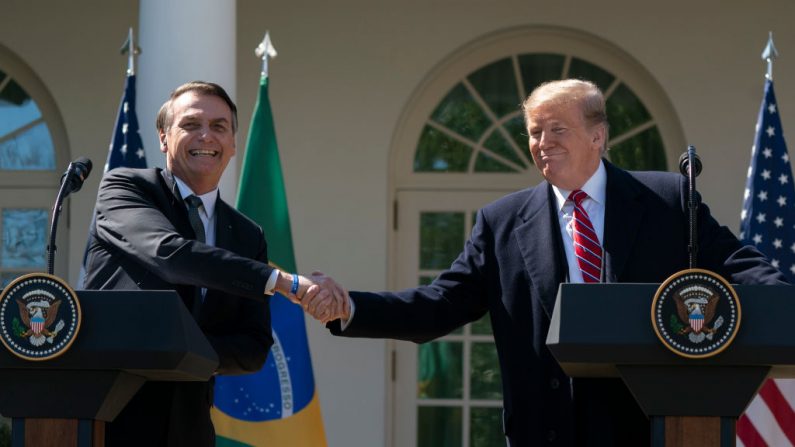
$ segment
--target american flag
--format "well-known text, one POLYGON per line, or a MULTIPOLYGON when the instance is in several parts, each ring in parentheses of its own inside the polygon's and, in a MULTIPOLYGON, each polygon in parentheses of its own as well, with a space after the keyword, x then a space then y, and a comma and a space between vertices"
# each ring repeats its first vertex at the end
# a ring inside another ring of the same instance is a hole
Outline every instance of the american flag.
MULTIPOLYGON (((136 78, 134 74, 127 74, 124 92, 122 96, 112 136, 107 159, 104 168, 104 172, 119 167, 146 168, 147 166, 144 149, 140 135, 136 110, 136 78)), ((76 288, 83 288, 85 276, 85 267, 88 245, 87 243, 76 288)))
MULTIPOLYGON (((747 179, 741 216, 740 238, 744 243, 753 244, 768 257, 774 265, 781 270, 790 282, 795 282, 795 188, 790 161, 784 138, 772 80, 768 79, 765 86, 765 96, 761 106, 756 127, 756 132, 747 179)), ((768 446, 774 447, 795 445, 795 379, 778 379, 767 381, 739 420, 737 426, 737 446, 753 447, 768 446)))
POLYGON ((142 142, 139 132, 138 120, 135 107, 136 101, 136 75, 127 75, 125 87, 116 120, 114 133, 112 137, 107 160, 105 167, 105 172, 118 167, 146 168, 146 160, 142 142))

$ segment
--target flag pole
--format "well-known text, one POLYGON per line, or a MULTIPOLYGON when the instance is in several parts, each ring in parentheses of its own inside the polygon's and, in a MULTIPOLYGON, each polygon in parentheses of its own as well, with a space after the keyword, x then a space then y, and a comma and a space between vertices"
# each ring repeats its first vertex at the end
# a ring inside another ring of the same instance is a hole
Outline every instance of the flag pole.
POLYGON ((773 60, 778 56, 778 52, 775 47, 772 36, 772 30, 769 34, 769 38, 765 48, 764 49, 761 56, 763 60, 767 61, 767 66, 766 79, 773 81, 773 60))
POLYGON ((120 50, 121 55, 127 54, 128 60, 127 76, 131 76, 135 75, 135 56, 141 53, 140 48, 135 46, 134 39, 134 35, 133 28, 129 27, 128 35, 120 50))
POLYGON ((268 64, 269 58, 274 58, 277 56, 277 52, 273 46, 269 34, 267 30, 263 39, 260 43, 255 50, 255 56, 262 58, 262 64, 261 77, 268 78, 268 64))

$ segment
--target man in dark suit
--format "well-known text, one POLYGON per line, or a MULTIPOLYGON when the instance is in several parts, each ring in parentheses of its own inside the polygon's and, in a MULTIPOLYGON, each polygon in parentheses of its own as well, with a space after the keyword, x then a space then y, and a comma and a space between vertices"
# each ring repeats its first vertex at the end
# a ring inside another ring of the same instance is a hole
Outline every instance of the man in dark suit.
MULTIPOLYGON (((353 337, 388 337, 421 343, 439 337, 489 312, 502 373, 504 404, 504 433, 512 447, 551 445, 640 446, 650 443, 648 420, 620 379, 569 379, 544 345, 558 288, 561 282, 623 282, 660 283, 677 271, 688 268, 686 202, 686 182, 682 175, 660 172, 627 172, 602 159, 609 135, 603 95, 593 83, 577 80, 562 80, 541 85, 525 100, 524 109, 532 158, 547 181, 507 196, 480 210, 469 241, 451 267, 429 285, 397 292, 352 292, 337 315, 319 305, 308 307, 324 321, 340 316, 328 325, 334 334, 353 337)), ((733 283, 782 283, 784 278, 755 248, 742 246, 732 233, 712 218, 706 205, 700 206, 698 215, 699 267, 715 271, 733 283)))
MULTIPOLYGON (((307 277, 282 272, 268 265, 266 242, 261 228, 219 198, 218 182, 230 159, 235 153, 236 107, 224 90, 216 84, 195 81, 178 87, 162 107, 156 120, 162 150, 166 155, 167 169, 115 169, 104 175, 98 194, 95 219, 90 230, 85 285, 87 289, 177 290, 221 360, 217 374, 235 374, 255 372, 263 366, 272 342, 268 296, 277 291, 297 302, 300 297, 320 302, 331 297, 333 283, 319 275, 307 277)), ((210 417, 213 381, 205 382, 150 382, 145 384, 113 422, 106 425, 107 446, 215 446, 215 436, 210 417)))

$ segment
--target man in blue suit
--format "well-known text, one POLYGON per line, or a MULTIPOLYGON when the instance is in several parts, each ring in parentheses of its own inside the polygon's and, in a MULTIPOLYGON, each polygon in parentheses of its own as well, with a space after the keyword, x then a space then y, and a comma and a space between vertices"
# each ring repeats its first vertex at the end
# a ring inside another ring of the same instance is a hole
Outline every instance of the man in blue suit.
MULTIPOLYGON (((395 292, 352 292, 348 302, 336 303, 334 310, 304 302, 308 310, 325 322, 337 318, 328 325, 335 335, 358 337, 386 337, 422 343, 441 336, 489 312, 502 373, 504 404, 504 431, 510 446, 568 445, 588 446, 649 445, 649 422, 624 384, 618 379, 572 379, 565 375, 545 345, 556 294, 561 282, 621 282, 660 283, 675 272, 688 268, 687 182, 682 175, 663 172, 626 172, 603 159, 609 132, 603 95, 593 83, 577 80, 561 80, 540 85, 523 104, 532 158, 546 180, 538 185, 506 196, 480 210, 469 241, 451 267, 427 286, 395 292)), ((698 266, 717 272, 734 284, 783 284, 783 276, 754 248, 742 245, 730 231, 713 220, 707 206, 701 204, 698 219, 698 266)))

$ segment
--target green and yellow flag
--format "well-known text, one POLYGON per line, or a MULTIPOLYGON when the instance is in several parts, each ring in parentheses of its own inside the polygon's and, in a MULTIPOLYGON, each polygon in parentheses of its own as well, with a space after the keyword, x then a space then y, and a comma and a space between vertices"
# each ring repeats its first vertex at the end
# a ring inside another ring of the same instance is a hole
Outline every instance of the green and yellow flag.
MULTIPOLYGON (((240 376, 217 376, 215 388, 215 405, 212 412, 219 447, 259 446, 326 447, 326 442, 318 398, 316 392, 302 309, 279 294, 274 294, 270 305, 274 344, 265 366, 258 373, 240 376)), ((267 239, 269 257, 272 263, 289 272, 297 272, 293 248, 288 207, 268 92, 269 79, 263 74, 247 142, 236 208, 263 227, 267 239)))

